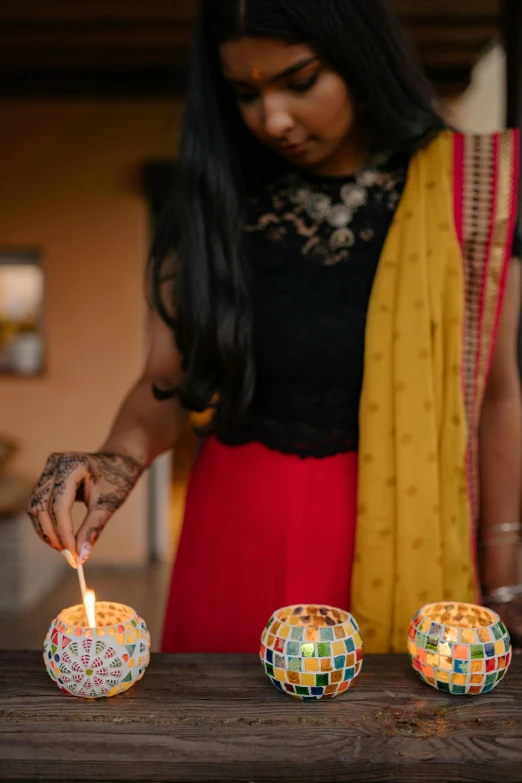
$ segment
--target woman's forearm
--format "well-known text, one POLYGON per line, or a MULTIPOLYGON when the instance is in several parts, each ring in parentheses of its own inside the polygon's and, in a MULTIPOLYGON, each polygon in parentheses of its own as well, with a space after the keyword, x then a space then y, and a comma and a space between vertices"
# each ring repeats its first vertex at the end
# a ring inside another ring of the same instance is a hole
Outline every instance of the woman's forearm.
POLYGON ((154 397, 152 391, 153 380, 149 377, 142 377, 130 391, 121 406, 109 434, 99 451, 119 453, 132 457, 144 467, 149 467, 157 456, 173 447, 183 430, 188 416, 177 400, 157 401, 154 397))
POLYGON ((486 591, 514 584, 518 581, 518 545, 515 541, 517 533, 499 530, 498 526, 502 524, 514 525, 520 522, 520 515, 522 480, 522 406, 519 392, 499 399, 486 400, 482 412, 480 430, 481 539, 482 543, 482 582, 486 591))

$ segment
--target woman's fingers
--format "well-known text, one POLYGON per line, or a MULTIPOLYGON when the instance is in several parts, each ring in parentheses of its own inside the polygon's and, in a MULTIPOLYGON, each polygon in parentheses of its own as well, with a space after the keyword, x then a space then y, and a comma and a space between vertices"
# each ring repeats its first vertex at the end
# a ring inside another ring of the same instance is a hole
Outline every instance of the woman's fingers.
POLYGON ((60 458, 56 467, 55 480, 49 497, 48 510, 56 532, 64 549, 70 553, 73 560, 77 560, 76 540, 72 516, 72 509, 77 497, 78 488, 84 484, 87 470, 87 457, 83 455, 65 455, 60 458))
POLYGON ((48 458, 45 468, 39 481, 32 493, 28 503, 27 511, 36 532, 43 541, 50 546, 60 552, 63 548, 55 530, 49 513, 48 504, 54 481, 56 467, 60 455, 54 454, 48 458))
POLYGON ((95 510, 89 512, 78 532, 76 538, 76 547, 79 553, 79 562, 82 566, 90 555, 94 545, 103 531, 113 512, 106 510, 95 510))

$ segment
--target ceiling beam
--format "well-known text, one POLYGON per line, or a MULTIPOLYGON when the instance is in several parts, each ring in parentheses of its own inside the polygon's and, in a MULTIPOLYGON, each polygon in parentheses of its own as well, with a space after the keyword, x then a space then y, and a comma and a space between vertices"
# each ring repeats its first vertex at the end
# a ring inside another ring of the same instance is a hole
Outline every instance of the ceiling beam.
MULTIPOLYGON (((141 98, 146 93, 172 95, 173 84, 182 91, 185 83, 186 64, 197 6, 196 0, 105 0, 47 0, 38 4, 31 0, 0 3, 0 95, 15 95, 18 88, 20 95, 54 94, 73 94, 75 82, 79 94, 118 95, 118 82, 124 95, 132 93, 133 84, 141 98)), ((458 89, 468 82, 473 64, 498 33, 500 0, 391 0, 401 17, 416 47, 421 64, 442 90, 449 89, 452 72, 458 89)))

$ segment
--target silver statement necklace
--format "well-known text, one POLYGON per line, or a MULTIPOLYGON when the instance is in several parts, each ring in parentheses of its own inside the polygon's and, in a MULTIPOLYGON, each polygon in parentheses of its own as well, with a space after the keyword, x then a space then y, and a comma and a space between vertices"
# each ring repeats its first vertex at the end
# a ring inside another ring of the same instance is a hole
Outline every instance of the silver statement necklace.
POLYGON ((368 202, 368 189, 376 185, 381 175, 379 168, 389 160, 391 153, 384 153, 372 158, 371 163, 360 168, 353 176, 353 181, 344 184, 340 190, 340 201, 335 201, 327 194, 315 191, 308 183, 304 183, 298 172, 294 172, 290 177, 290 186, 289 199, 295 205, 302 208, 305 213, 318 224, 325 221, 334 229, 329 239, 330 250, 335 251, 346 248, 352 248, 355 243, 355 235, 350 226, 357 211, 368 202))

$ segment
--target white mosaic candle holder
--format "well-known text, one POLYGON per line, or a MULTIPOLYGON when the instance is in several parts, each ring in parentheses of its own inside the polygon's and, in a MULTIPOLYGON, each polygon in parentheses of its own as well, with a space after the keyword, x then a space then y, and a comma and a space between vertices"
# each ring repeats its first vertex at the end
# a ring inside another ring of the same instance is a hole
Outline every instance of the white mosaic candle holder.
POLYGON ((441 602, 423 607, 413 618, 408 635, 408 650, 411 664, 423 681, 439 690, 458 695, 475 695, 484 694, 496 687, 506 674, 511 662, 512 652, 509 634, 497 613, 487 608, 467 603, 441 602))
POLYGON ((323 605, 295 605, 278 610, 271 617, 262 635, 260 657, 269 679, 276 688, 298 699, 308 701, 334 697, 348 690, 359 674, 363 663, 363 645, 357 622, 349 612, 323 605))
POLYGON ((96 602, 96 627, 89 628, 83 604, 64 609, 51 624, 44 642, 44 661, 49 675, 64 692, 70 695, 91 698, 109 697, 122 693, 141 679, 150 660, 150 636, 145 623, 132 608, 119 603, 96 602))

